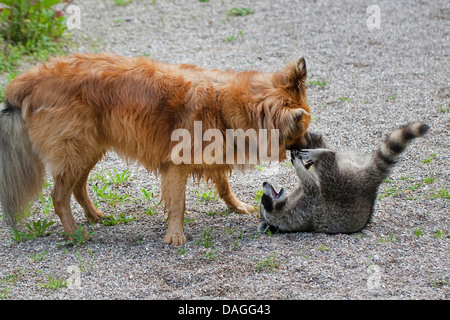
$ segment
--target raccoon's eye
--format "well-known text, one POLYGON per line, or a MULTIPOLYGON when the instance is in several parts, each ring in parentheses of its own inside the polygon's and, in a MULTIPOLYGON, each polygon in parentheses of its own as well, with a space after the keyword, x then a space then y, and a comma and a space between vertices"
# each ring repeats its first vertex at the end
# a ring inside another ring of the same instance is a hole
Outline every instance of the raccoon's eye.
POLYGON ((275 210, 278 211, 282 210, 282 209, 284 206, 286 202, 285 199, 284 201, 276 202, 275 205, 275 210))

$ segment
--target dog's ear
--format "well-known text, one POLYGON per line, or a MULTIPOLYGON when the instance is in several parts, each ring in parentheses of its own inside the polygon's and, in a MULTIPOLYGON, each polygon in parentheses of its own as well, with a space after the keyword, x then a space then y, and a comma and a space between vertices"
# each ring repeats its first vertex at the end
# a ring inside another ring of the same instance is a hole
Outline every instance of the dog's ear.
POLYGON ((291 150, 299 150, 307 146, 307 141, 305 137, 308 128, 310 123, 311 117, 310 113, 305 110, 301 108, 298 108, 290 110, 291 118, 290 132, 287 136, 285 143, 286 149, 291 150))
POLYGON ((295 89, 303 93, 306 89, 305 83, 307 75, 306 62, 302 56, 298 61, 294 61, 285 66, 284 68, 274 73, 274 82, 279 85, 285 87, 289 89, 295 89))
POLYGON ((309 124, 311 116, 307 111, 302 108, 295 108, 297 109, 293 109, 290 111, 292 116, 293 122, 292 122, 296 127, 300 126, 307 127, 305 128, 309 127, 309 124))

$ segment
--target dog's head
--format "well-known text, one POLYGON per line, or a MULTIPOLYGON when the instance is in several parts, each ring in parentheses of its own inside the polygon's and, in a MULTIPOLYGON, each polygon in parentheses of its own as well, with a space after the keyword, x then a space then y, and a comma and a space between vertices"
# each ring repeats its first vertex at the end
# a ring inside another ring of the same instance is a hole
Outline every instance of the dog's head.
POLYGON ((263 195, 261 199, 260 212, 260 223, 258 227, 258 232, 266 232, 266 230, 270 228, 274 231, 278 230, 278 227, 272 225, 267 221, 271 220, 268 218, 280 211, 282 211, 285 205, 286 201, 286 194, 284 188, 281 188, 279 192, 277 193, 271 184, 267 182, 263 182, 263 195))
POLYGON ((307 72, 305 59, 302 58, 298 60, 290 63, 280 70, 272 74, 270 81, 274 88, 269 95, 266 96, 266 105, 264 108, 266 118, 270 118, 272 123, 272 128, 279 130, 279 149, 280 161, 286 157, 286 150, 300 149, 308 147, 308 130, 311 119, 310 110, 307 101, 307 92, 306 82, 307 72))

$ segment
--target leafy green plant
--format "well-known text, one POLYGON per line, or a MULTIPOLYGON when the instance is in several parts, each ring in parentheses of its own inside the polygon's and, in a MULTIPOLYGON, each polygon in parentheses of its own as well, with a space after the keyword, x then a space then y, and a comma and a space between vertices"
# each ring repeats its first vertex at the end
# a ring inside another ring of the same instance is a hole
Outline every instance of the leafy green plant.
POLYGON ((55 221, 49 221, 47 218, 42 221, 40 220, 33 222, 31 223, 33 224, 27 223, 25 225, 28 230, 29 230, 31 235, 35 238, 42 236, 46 231, 47 228, 55 223, 55 221))
POLYGON ((434 236, 439 239, 444 238, 450 238, 450 233, 447 231, 437 230, 434 236))
POLYGON ((450 199, 450 191, 446 189, 448 188, 446 187, 443 188, 435 192, 433 192, 432 197, 432 198, 436 199, 439 198, 446 199, 450 199))
POLYGON ((196 190, 195 195, 200 202, 215 201, 218 199, 218 194, 213 190, 196 190))
POLYGON ((96 233, 93 231, 87 231, 87 228, 80 225, 74 232, 73 234, 68 233, 66 232, 62 232, 62 234, 69 238, 68 239, 68 240, 62 242, 57 246, 66 245, 84 245, 87 241, 89 237, 96 233))
POLYGON ((429 184, 434 182, 435 180, 435 178, 425 178, 423 181, 424 183, 429 184))
POLYGON ((30 223, 25 223, 25 228, 29 231, 19 232, 17 228, 13 228, 13 234, 11 238, 13 241, 18 242, 24 242, 28 240, 32 240, 36 238, 44 235, 46 231, 46 229, 55 223, 54 221, 51 221, 47 218, 42 221, 40 220, 30 223))
POLYGON ((327 85, 326 81, 316 80, 318 81, 309 81, 308 84, 311 85, 317 86, 322 88, 323 87, 327 85))
POLYGON ((385 236, 382 235, 380 238, 380 242, 382 243, 386 243, 388 242, 392 243, 396 243, 397 241, 394 236, 394 234, 390 234, 390 235, 385 237, 385 236))
POLYGON ((212 226, 210 229, 204 229, 204 230, 201 235, 201 238, 196 240, 194 243, 194 244, 199 245, 201 245, 206 248, 209 248, 213 246, 213 243, 214 231, 212 226))
POLYGON ((428 157, 421 161, 424 163, 430 163, 436 156, 437 158, 437 154, 434 154, 434 153, 429 156, 431 157, 428 157))
POLYGON ((256 170, 260 171, 262 172, 266 167, 266 165, 262 164, 260 165, 256 165, 254 166, 256 170))
POLYGON ((131 3, 133 1, 131 0, 114 0, 114 4, 117 6, 125 6, 131 3))
POLYGON ((255 192, 255 198, 254 200, 259 203, 261 202, 262 197, 264 193, 264 191, 263 190, 259 190, 255 192))
POLYGON ((144 188, 140 190, 144 196, 146 201, 150 203, 149 207, 146 210, 146 214, 151 216, 157 214, 157 209, 155 208, 159 205, 155 203, 156 188, 157 190, 156 186, 153 186, 150 192, 144 188))
POLYGON ((440 106, 437 108, 439 112, 444 113, 446 113, 450 111, 450 104, 446 106, 444 105, 440 106))
POLYGON ((0 11, 0 36, 6 42, 21 46, 25 49, 26 52, 32 53, 43 49, 48 50, 55 50, 57 47, 56 41, 63 35, 67 28, 64 17, 61 11, 54 10, 51 7, 64 1, 58 0, 37 0, 33 1, 27 0, 0 0, 1 5, 2 4, 7 6, 0 11))
POLYGON ((126 201, 130 196, 129 194, 120 194, 116 193, 109 189, 108 190, 109 185, 106 185, 100 188, 96 185, 92 185, 91 187, 97 195, 100 198, 109 204, 109 205, 114 206, 120 203, 122 203, 126 201))
POLYGON ((218 256, 217 253, 218 249, 215 245, 213 248, 209 248, 205 253, 205 255, 204 255, 206 259, 211 260, 209 259, 216 261, 218 260, 218 256))
POLYGON ((231 36, 227 37, 224 38, 224 41, 229 42, 234 42, 232 41, 236 40, 236 34, 232 34, 231 36))
POLYGON ((249 15, 254 13, 254 10, 251 8, 244 8, 246 7, 238 8, 234 7, 227 12, 227 18, 231 16, 244 16, 249 15))
POLYGON ((31 254, 29 255, 31 259, 31 262, 38 262, 42 261, 44 257, 48 254, 48 251, 46 250, 42 252, 35 255, 36 254, 31 254))
POLYGON ((41 283, 40 286, 47 289, 56 290, 62 288, 67 287, 67 283, 65 280, 56 278, 55 276, 50 275, 48 276, 47 277, 48 283, 44 284, 45 283, 41 283))
POLYGON ((32 240, 33 239, 32 235, 31 235, 24 231, 25 232, 19 232, 17 228, 13 228, 13 233, 11 237, 12 240, 16 242, 24 242, 28 240, 32 240))
POLYGON ((261 200, 264 193, 264 191, 262 190, 257 190, 255 193, 255 196, 254 200, 258 203, 255 207, 258 211, 260 208, 261 200))
POLYGON ((124 216, 126 215, 123 213, 121 213, 117 218, 112 215, 102 217, 102 219, 101 220, 103 225, 108 226, 116 225, 121 223, 125 224, 136 219, 135 218, 133 215, 124 216))
POLYGON ((395 95, 389 97, 388 100, 393 101, 395 101, 397 97, 397 94, 393 94, 395 95))
POLYGON ((96 257, 96 256, 91 250, 87 249, 87 253, 88 253, 90 257, 89 257, 91 261, 85 261, 82 256, 82 255, 80 251, 82 250, 77 250, 73 253, 74 257, 78 260, 79 264, 78 265, 78 270, 81 272, 87 272, 93 269, 95 265, 96 257))
POLYGON ((268 236, 272 238, 272 237, 276 236, 279 232, 279 228, 276 229, 275 232, 272 232, 271 228, 267 228, 267 230, 265 232, 268 236))
POLYGON ((113 184, 117 186, 117 187, 122 184, 126 182, 130 179, 130 171, 128 170, 126 170, 121 173, 117 172, 115 168, 113 168, 114 173, 108 172, 108 176, 110 177, 110 181, 109 184, 113 184))
POLYGON ((321 252, 325 251, 329 251, 331 250, 327 248, 325 244, 321 244, 321 246, 316 249, 321 252))
POLYGON ((423 231, 421 229, 415 228, 413 232, 417 239, 419 239, 422 235, 423 237, 423 231))
POLYGON ((384 194, 380 194, 376 197, 379 199, 380 199, 391 196, 394 197, 396 197, 403 192, 401 190, 399 187, 394 186, 386 190, 386 193, 384 194))
POLYGON ((275 253, 272 254, 264 258, 258 260, 257 263, 256 268, 255 266, 256 271, 262 271, 266 270, 270 272, 274 272, 276 268, 279 268, 281 263, 276 256, 275 253))
POLYGON ((48 214, 53 207, 53 203, 52 198, 50 195, 47 200, 46 200, 42 194, 40 194, 39 197, 40 200, 43 208, 44 213, 47 214, 48 214))

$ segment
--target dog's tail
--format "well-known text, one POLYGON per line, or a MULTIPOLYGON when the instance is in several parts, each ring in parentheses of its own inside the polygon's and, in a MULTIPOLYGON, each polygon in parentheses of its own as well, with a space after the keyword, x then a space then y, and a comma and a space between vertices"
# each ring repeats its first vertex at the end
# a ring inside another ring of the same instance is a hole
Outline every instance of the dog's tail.
POLYGON ((417 122, 405 125, 393 131, 383 142, 380 147, 376 150, 372 159, 375 166, 381 174, 381 179, 385 179, 388 175, 393 166, 397 163, 399 156, 413 139, 423 136, 429 130, 429 126, 421 122, 417 122))
POLYGON ((45 167, 37 154, 33 149, 27 129, 21 113, 21 109, 13 106, 6 102, 0 105, 0 202, 7 222, 14 224, 18 221, 26 216, 26 212, 30 201, 35 198, 42 189, 45 171, 45 167))

